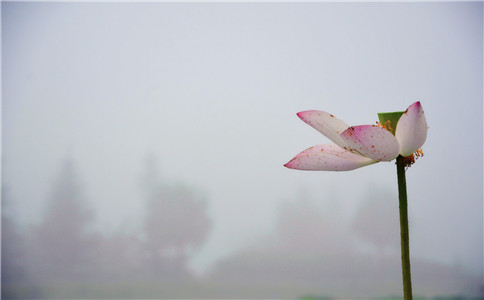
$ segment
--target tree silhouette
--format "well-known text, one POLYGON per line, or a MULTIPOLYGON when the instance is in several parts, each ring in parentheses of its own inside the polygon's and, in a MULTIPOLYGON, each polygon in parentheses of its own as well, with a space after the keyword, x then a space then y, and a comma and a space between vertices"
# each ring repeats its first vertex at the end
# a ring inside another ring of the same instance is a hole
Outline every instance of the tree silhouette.
POLYGON ((156 169, 156 163, 152 156, 148 159, 147 170, 147 175, 144 180, 148 191, 147 212, 144 229, 146 236, 146 242, 149 249, 153 265, 158 273, 167 273, 171 276, 183 274, 186 267, 186 263, 188 255, 202 245, 205 241, 211 228, 211 222, 207 214, 207 201, 194 189, 185 185, 171 185, 159 183, 156 169))
POLYGON ((73 162, 69 159, 64 161, 58 178, 55 183, 51 194, 48 200, 46 210, 42 221, 33 231, 32 244, 34 248, 33 253, 35 261, 34 272, 38 279, 65 280, 81 278, 86 275, 91 259, 91 237, 86 230, 88 225, 92 218, 91 212, 87 207, 79 182, 73 162))
POLYGON ((2 209, 1 213, 2 217, 1 223, 1 275, 1 298, 17 298, 15 297, 29 298, 37 296, 36 292, 36 288, 30 281, 27 271, 29 257, 26 250, 26 241, 24 232, 20 229, 12 209, 12 202, 5 184, 2 188, 2 209), (29 287, 19 290, 17 287, 23 285, 29 287))

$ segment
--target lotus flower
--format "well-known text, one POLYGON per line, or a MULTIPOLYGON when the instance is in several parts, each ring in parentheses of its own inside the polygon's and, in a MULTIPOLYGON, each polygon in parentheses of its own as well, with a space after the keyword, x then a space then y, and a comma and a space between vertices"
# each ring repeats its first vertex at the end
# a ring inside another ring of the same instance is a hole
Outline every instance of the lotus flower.
POLYGON ((297 113, 298 117, 330 139, 334 144, 317 145, 307 149, 297 155, 284 166, 292 169, 305 170, 338 171, 346 171, 355 169, 382 161, 391 161, 400 155, 408 159, 410 165, 415 161, 414 159, 422 155, 420 148, 426 140, 428 128, 423 109, 419 101, 409 106, 399 119, 395 128, 391 128, 391 124, 350 126, 343 121, 326 112, 313 110, 297 113))

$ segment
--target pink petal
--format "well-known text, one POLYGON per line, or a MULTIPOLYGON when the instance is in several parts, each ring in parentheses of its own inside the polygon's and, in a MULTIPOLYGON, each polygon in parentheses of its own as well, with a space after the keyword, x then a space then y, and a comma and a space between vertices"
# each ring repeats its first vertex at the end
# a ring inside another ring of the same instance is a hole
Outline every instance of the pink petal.
POLYGON ((320 132, 332 141, 338 145, 342 147, 346 146, 340 136, 340 134, 346 130, 350 126, 343 121, 324 111, 311 110, 309 111, 304 111, 297 114, 299 118, 320 132))
POLYGON ((375 125, 364 125, 360 126, 353 126, 349 128, 340 135, 341 137, 348 146, 343 148, 349 151, 377 161, 390 161, 397 157, 399 152, 399 143, 393 134, 387 130, 375 125))
POLYGON ((284 166, 288 168, 302 170, 338 171, 346 171, 355 169, 372 164, 377 162, 377 161, 354 154, 345 150, 334 144, 326 144, 322 145, 317 145, 303 151, 286 164, 284 166))
POLYGON ((395 135, 400 145, 399 153, 405 157, 410 155, 422 147, 426 140, 428 127, 422 106, 421 106, 420 102, 415 102, 407 108, 407 109, 402 115, 397 124, 395 135))

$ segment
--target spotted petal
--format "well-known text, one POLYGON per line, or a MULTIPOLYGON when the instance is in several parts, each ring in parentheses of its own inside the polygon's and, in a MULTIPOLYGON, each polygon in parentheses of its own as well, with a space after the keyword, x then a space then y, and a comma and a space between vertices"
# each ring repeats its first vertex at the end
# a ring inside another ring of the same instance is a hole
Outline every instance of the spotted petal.
POLYGON ((346 171, 355 169, 372 164, 377 162, 377 161, 354 154, 345 150, 334 144, 326 144, 322 145, 317 145, 303 151, 286 164, 285 167, 293 169, 304 170, 335 171, 346 171))
POLYGON ((297 113, 299 118, 320 132, 332 141, 338 145, 342 147, 347 146, 341 138, 340 134, 346 130, 349 126, 348 124, 332 115, 328 113, 323 111, 313 110, 305 111, 297 113))
POLYGON ((399 144, 395 136, 387 130, 375 125, 363 125, 361 126, 353 126, 344 131, 340 136, 347 145, 345 149, 353 153, 378 161, 390 161, 397 157, 399 152, 399 144))
POLYGON ((399 153, 405 157, 410 155, 422 147, 426 140, 428 127, 422 106, 421 106, 420 102, 415 102, 407 108, 400 118, 397 124, 395 135, 400 145, 399 153))

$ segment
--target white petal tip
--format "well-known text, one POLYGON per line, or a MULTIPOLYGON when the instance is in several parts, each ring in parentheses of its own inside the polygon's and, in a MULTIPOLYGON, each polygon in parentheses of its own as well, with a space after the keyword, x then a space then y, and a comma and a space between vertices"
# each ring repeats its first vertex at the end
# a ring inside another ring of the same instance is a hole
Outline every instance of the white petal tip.
POLYGON ((410 155, 422 147, 426 140, 428 128, 424 112, 421 103, 418 101, 408 107, 407 109, 401 117, 397 124, 395 135, 400 145, 399 153, 405 157, 410 155))

